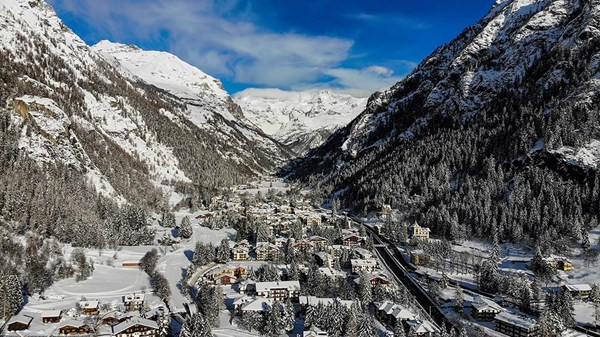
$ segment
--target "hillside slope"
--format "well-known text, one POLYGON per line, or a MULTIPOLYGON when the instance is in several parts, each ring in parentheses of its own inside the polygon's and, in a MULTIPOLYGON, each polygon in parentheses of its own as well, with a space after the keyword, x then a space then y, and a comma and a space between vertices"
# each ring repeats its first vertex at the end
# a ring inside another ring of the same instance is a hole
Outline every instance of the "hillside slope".
POLYGON ((505 0, 498 2, 480 22, 466 30, 452 42, 439 48, 421 63, 414 72, 388 90, 371 96, 365 110, 346 127, 337 132, 327 143, 311 152, 307 157, 290 165, 285 172, 296 178, 320 177, 326 192, 337 192, 346 204, 360 211, 378 209, 384 202, 407 212, 407 216, 432 227, 436 235, 455 239, 496 236, 521 243, 524 237, 543 247, 568 247, 575 241, 584 240, 586 230, 598 224, 599 204, 598 193, 599 129, 598 114, 600 75, 600 1, 532 0, 505 0))
MULTIPOLYGON (((286 147, 268 137, 249 123, 242 121, 239 109, 215 80, 197 70, 190 69, 189 76, 198 76, 199 85, 182 92, 135 73, 135 68, 129 71, 94 51, 60 21, 51 7, 43 1, 0 0, 0 219, 14 224, 16 233, 30 229, 70 241, 67 231, 78 224, 87 228, 77 231, 88 234, 95 244, 99 244, 104 222, 115 212, 112 205, 137 205, 151 210, 167 208, 168 204, 174 205, 186 196, 191 196, 188 205, 196 204, 217 188, 230 185, 249 177, 270 172, 290 157, 291 153, 286 147)), ((179 61, 170 64, 185 66, 179 61)))

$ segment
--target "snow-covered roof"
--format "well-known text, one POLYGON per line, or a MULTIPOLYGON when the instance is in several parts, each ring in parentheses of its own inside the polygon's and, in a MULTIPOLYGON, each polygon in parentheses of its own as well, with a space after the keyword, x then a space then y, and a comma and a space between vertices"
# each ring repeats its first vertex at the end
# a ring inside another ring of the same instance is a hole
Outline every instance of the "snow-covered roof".
POLYGON ((8 322, 9 325, 15 323, 22 323, 28 325, 30 324, 33 319, 32 317, 21 313, 17 315, 12 317, 8 322))
POLYGON ((78 328, 88 325, 82 321, 77 320, 73 319, 69 319, 71 320, 68 320, 61 322, 58 326, 59 329, 65 327, 74 327, 78 328))
POLYGON ((518 316, 514 314, 507 312, 502 312, 495 316, 495 320, 504 322, 514 326, 523 327, 521 328, 529 329, 538 323, 537 321, 529 317, 523 316, 518 316))
POLYGON ((383 312, 387 315, 390 315, 397 319, 404 320, 415 320, 415 315, 410 311, 401 305, 388 301, 384 301, 382 302, 375 302, 374 304, 378 310, 383 312))
POLYGON ((244 311, 258 311, 260 312, 268 310, 272 305, 272 303, 270 299, 266 298, 253 298, 253 299, 242 306, 241 310, 244 311))
POLYGON ((91 308, 91 309, 100 307, 99 306, 99 301, 95 300, 96 301, 80 301, 79 303, 81 307, 82 308, 86 309, 91 308))
POLYGON ((376 267, 378 264, 377 260, 375 259, 351 259, 351 266, 364 267, 376 267))
POLYGON ((124 300, 126 302, 133 302, 144 301, 145 299, 145 294, 143 293, 132 293, 134 294, 129 294, 125 295, 124 300))
POLYGON ((588 284, 567 284, 563 286, 569 291, 572 292, 580 292, 591 291, 592 289, 590 285, 588 284))
POLYGON ((62 312, 61 310, 47 310, 49 311, 44 311, 41 313, 41 317, 44 318, 52 318, 61 316, 62 312))
POLYGON ((300 285, 299 281, 277 281, 273 282, 256 282, 256 290, 258 293, 270 291, 272 289, 278 289, 285 288, 290 291, 300 291, 300 285))
POLYGON ((299 304, 301 305, 312 306, 318 306, 319 304, 326 305, 332 304, 337 302, 338 303, 347 307, 351 307, 354 302, 350 300, 342 300, 338 298, 321 298, 314 296, 300 296, 299 299, 299 304))
POLYGON ((415 330, 414 331, 418 334, 423 333, 437 333, 440 331, 432 322, 425 320, 424 321, 418 320, 408 320, 406 323, 408 324, 410 328, 415 330))
POLYGON ((158 329, 158 326, 156 322, 151 320, 146 319, 139 317, 135 317, 122 322, 117 325, 113 327, 113 334, 117 334, 122 332, 127 329, 137 325, 140 325, 148 327, 155 329, 158 329))

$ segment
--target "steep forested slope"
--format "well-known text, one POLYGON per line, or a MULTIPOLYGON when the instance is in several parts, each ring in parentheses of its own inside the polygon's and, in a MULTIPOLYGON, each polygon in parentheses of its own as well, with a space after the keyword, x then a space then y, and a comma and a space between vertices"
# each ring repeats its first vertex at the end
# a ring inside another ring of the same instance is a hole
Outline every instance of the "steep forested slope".
POLYGON ((336 191, 346 204, 357 210, 374 210, 386 202, 407 212, 409 216, 433 228, 435 234, 457 239, 475 236, 490 237, 496 232, 503 239, 521 242, 526 237, 545 247, 565 247, 578 240, 584 240, 581 233, 598 224, 600 184, 597 171, 600 150, 598 112, 600 80, 600 1, 532 0, 499 0, 489 14, 450 43, 439 48, 421 63, 414 72, 385 92, 372 95, 364 112, 305 158, 290 165, 287 171, 293 177, 318 181, 327 193, 336 191))

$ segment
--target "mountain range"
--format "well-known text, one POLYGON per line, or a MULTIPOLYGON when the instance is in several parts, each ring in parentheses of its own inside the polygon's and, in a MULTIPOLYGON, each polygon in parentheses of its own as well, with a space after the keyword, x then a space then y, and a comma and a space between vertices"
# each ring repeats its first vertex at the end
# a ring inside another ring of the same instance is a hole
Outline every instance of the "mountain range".
POLYGON ((349 95, 336 93, 329 90, 293 92, 276 89, 247 89, 234 95, 234 101, 241 107, 246 118, 270 136, 288 146, 297 153, 302 155, 323 143, 333 132, 347 124, 365 109, 366 98, 356 98, 349 95))

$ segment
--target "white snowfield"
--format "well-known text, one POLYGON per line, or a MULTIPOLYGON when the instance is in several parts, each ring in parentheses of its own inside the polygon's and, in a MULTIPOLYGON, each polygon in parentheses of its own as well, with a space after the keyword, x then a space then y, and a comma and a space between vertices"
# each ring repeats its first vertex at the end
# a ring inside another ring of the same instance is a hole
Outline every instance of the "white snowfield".
POLYGON ((176 96, 184 98, 193 99, 206 96, 212 96, 225 99, 230 96, 223 88, 222 84, 219 80, 208 75, 199 69, 183 61, 173 54, 159 51, 146 51, 134 46, 130 46, 118 43, 113 43, 106 40, 102 40, 91 48, 104 55, 111 56, 117 61, 116 66, 120 66, 146 82, 168 91, 176 96))
POLYGON ((286 144, 292 144, 296 142, 302 142, 296 148, 302 153, 321 144, 334 131, 346 125, 363 111, 366 105, 367 98, 357 98, 344 94, 338 94, 328 90, 296 92, 273 89, 257 89, 253 88, 245 90, 234 95, 234 100, 242 109, 246 117, 267 134, 286 144))

